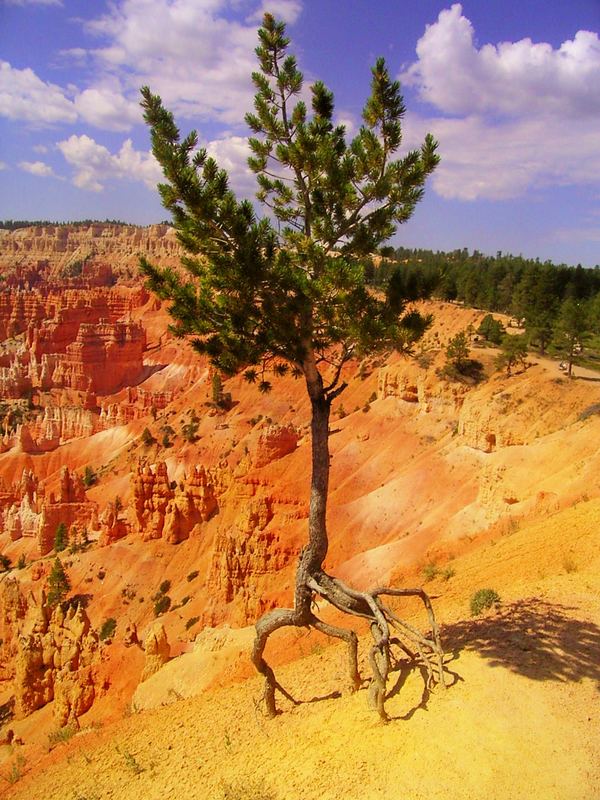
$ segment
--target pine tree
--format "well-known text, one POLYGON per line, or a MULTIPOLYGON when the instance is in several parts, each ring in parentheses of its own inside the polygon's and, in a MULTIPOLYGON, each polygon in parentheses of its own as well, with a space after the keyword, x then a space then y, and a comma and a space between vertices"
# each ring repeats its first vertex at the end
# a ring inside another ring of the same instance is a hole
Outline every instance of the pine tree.
POLYGON ((584 344, 590 333, 590 325, 586 305, 571 298, 567 298, 562 305, 553 332, 553 343, 562 354, 567 362, 567 373, 570 378, 572 374, 572 367, 583 348, 584 344))
POLYGON ((61 603, 71 588, 70 581, 59 558, 56 557, 51 571, 48 578, 48 587, 47 604, 52 607, 61 603))
MULTIPOLYGON (((401 121, 405 112, 398 82, 391 80, 383 59, 378 59, 372 71, 371 93, 363 109, 363 126, 349 143, 343 126, 334 124, 334 95, 319 80, 310 88, 311 111, 302 99, 303 77, 290 53, 284 24, 265 14, 256 53, 261 69, 251 75, 256 89, 254 112, 245 116, 252 133, 250 166, 258 178, 258 200, 270 210, 271 217, 258 218, 250 201, 238 201, 229 187, 227 173, 200 147, 195 131, 182 139, 173 117, 147 86, 142 89, 144 115, 151 129, 153 153, 164 170, 165 182, 159 185, 162 202, 171 214, 186 255, 182 260, 183 270, 162 269, 141 260, 151 290, 171 302, 172 330, 209 358, 216 370, 229 377, 242 369, 247 380, 264 392, 271 388, 271 377, 291 372, 304 380, 311 405, 312 470, 307 544, 299 556, 293 608, 272 610, 257 622, 253 662, 265 679, 265 699, 268 715, 276 714, 275 691, 282 689, 262 654, 271 633, 284 626, 309 626, 346 641, 349 648, 353 689, 359 686, 356 633, 324 623, 313 613, 315 593, 345 612, 371 620, 375 638, 373 658, 377 705, 383 719, 386 680, 390 663, 390 627, 398 624, 377 594, 357 592, 325 572, 323 565, 328 549, 326 516, 329 476, 329 420, 331 404, 344 390, 343 367, 353 358, 392 347, 408 353, 429 323, 397 293, 383 297, 368 290, 360 259, 376 251, 413 212, 438 161, 435 140, 428 134, 420 148, 395 159, 402 140, 401 121)), ((419 639, 418 649, 431 651, 441 674, 441 648, 437 634, 435 643, 419 639)))
POLYGON ((514 335, 504 334, 502 341, 501 351, 498 355, 496 361, 496 366, 501 369, 506 367, 507 375, 511 376, 512 369, 518 365, 525 366, 525 361, 527 354, 527 341, 525 335, 514 335))
POLYGON ((54 549, 56 553, 63 551, 67 547, 68 541, 68 533, 67 528, 64 522, 61 522, 57 527, 55 534, 54 545, 54 549))

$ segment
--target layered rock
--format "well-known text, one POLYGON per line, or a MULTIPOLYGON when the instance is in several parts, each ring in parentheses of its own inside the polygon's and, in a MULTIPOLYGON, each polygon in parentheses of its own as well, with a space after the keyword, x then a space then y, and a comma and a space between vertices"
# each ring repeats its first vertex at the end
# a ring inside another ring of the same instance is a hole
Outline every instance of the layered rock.
POLYGON ((132 383, 139 379, 143 370, 143 354, 146 345, 145 332, 142 325, 130 322, 103 323, 80 325, 76 341, 67 346, 64 356, 60 357, 52 375, 52 381, 55 386, 66 387, 81 391, 89 391, 99 394, 110 394, 126 384, 132 383))
POLYGON ((170 659, 170 647, 164 626, 160 622, 156 622, 148 632, 144 640, 145 660, 140 682, 144 682, 158 671, 170 659))
POLYGON ((201 466, 195 467, 191 473, 178 483, 169 481, 166 464, 160 461, 154 468, 138 466, 137 470, 132 476, 133 502, 137 531, 144 540, 158 539, 162 538, 174 544, 188 538, 195 528, 208 521, 218 508, 218 504, 214 477, 201 466))
POLYGON ((91 707, 95 698, 94 669, 98 661, 98 637, 91 628, 89 619, 84 609, 70 606, 65 610, 59 605, 53 611, 46 606, 34 608, 18 640, 14 679, 15 713, 18 718, 24 717, 54 700, 53 714, 59 728, 75 721, 91 707))
POLYGON ((179 261, 181 249, 174 230, 165 225, 154 225, 143 228, 134 226, 105 223, 93 223, 89 225, 65 225, 33 226, 12 231, 0 230, 0 270, 6 277, 6 285, 11 286, 27 284, 33 286, 42 282, 83 287, 109 285, 114 275, 123 278, 132 278, 138 275, 139 254, 143 254, 164 264, 176 265, 179 261))
MULTIPOLYGON (((217 534, 209 579, 209 591, 214 609, 223 607, 235 600, 235 609, 232 613, 238 623, 244 624, 260 615, 267 607, 267 585, 270 578, 289 564, 297 554, 296 549, 285 542, 279 527, 274 525, 275 505, 273 497, 268 495, 259 495, 250 498, 238 508, 234 525, 222 525, 217 534)), ((285 527, 286 515, 281 514, 278 521, 285 527)), ((300 515, 298 509, 295 514, 287 514, 287 521, 300 515)), ((231 500, 231 492, 223 498, 224 505, 231 500)), ((218 621, 213 611, 212 621, 218 621)))
POLYGON ((62 522, 71 532, 71 536, 86 529, 97 527, 97 505, 87 499, 84 486, 81 477, 71 473, 67 467, 62 467, 58 492, 47 495, 43 486, 32 472, 24 471, 20 482, 5 488, 1 495, 3 507, 0 507, 1 529, 14 541, 24 537, 31 537, 35 539, 39 553, 43 556, 52 551, 57 528, 62 522))
POLYGON ((297 429, 292 425, 283 426, 277 425, 272 425, 262 431, 259 438, 257 448, 253 458, 253 465, 256 467, 262 467, 271 463, 289 454, 295 450, 300 437, 297 429))

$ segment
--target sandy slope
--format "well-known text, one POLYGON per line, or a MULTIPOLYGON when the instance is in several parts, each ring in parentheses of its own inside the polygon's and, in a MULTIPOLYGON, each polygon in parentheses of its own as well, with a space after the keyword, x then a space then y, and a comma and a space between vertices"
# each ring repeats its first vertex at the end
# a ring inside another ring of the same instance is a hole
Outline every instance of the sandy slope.
MULTIPOLYGON (((451 562, 456 574, 448 581, 438 578, 428 584, 442 621, 450 688, 424 696, 421 675, 411 672, 400 692, 387 702, 393 721, 384 727, 368 707, 367 691, 295 706, 282 702, 283 715, 269 722, 255 705, 262 686, 256 678, 150 711, 127 716, 113 725, 82 733, 51 751, 31 773, 27 761, 19 767, 24 776, 14 785, 3 784, 8 797, 21 800, 192 799, 312 800, 344 797, 350 800, 443 798, 505 800, 597 800, 600 791, 600 500, 588 501, 478 546, 451 562), (468 616, 468 600, 474 589, 493 585, 503 597, 499 609, 474 620, 468 616)), ((293 643, 299 660, 278 670, 281 681, 300 700, 323 697, 344 687, 345 652, 337 646, 323 648, 323 638, 301 636, 293 643)), ((367 642, 362 642, 362 658, 365 663, 367 642)), ((413 609, 407 605, 404 612, 413 619, 413 609)))

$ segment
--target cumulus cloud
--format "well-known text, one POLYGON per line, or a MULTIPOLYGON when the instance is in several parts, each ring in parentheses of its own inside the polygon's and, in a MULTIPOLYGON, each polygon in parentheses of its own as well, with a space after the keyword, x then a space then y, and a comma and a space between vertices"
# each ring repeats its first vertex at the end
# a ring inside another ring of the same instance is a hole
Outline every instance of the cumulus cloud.
POLYGON ((40 161, 31 162, 27 161, 21 161, 18 166, 23 170, 31 174, 41 177, 56 177, 52 167, 40 161))
POLYGON ((77 118, 77 113, 73 103, 59 86, 41 80, 31 68, 21 69, 13 68, 9 62, 4 61, 0 63, 0 114, 13 120, 22 120, 35 124, 73 123, 77 118))
POLYGON ((566 41, 557 49, 546 43, 534 43, 528 38, 519 41, 484 45, 478 49, 474 43, 474 30, 471 23, 462 13, 461 4, 455 4, 449 9, 441 12, 436 23, 429 25, 417 45, 418 60, 401 76, 405 82, 417 86, 421 97, 444 112, 452 114, 468 114, 489 112, 513 115, 547 112, 581 116, 596 115, 600 110, 600 42, 597 32, 578 31, 573 40, 566 41))
POLYGON ((204 144, 208 153, 216 160, 220 167, 226 170, 230 178, 230 185, 239 197, 252 198, 257 189, 255 176, 248 167, 247 160, 251 153, 245 137, 230 135, 204 144))
MULTIPOLYGON (((108 148, 86 135, 72 135, 68 139, 58 142, 57 147, 74 171, 72 180, 75 185, 85 190, 96 192, 102 191, 107 182, 113 180, 131 180, 143 182, 151 191, 155 191, 157 183, 163 179, 162 171, 151 152, 135 150, 130 139, 126 139, 116 153, 111 153, 108 148)), ((244 137, 234 136, 225 136, 202 144, 209 154, 216 159, 220 167, 226 169, 229 175, 232 189, 240 196, 252 197, 256 189, 254 177, 246 164, 249 153, 247 141, 244 137)))
MULTIPOLYGON (((149 84, 179 116, 217 119, 226 123, 239 122, 252 106, 253 91, 250 76, 255 67, 256 27, 252 21, 242 22, 224 16, 230 4, 222 0, 210 0, 200 3, 196 0, 124 0, 110 6, 108 13, 87 23, 88 30, 105 42, 92 52, 105 74, 127 74, 128 83, 124 91, 135 92, 140 85, 149 84)), ((275 7, 294 19, 300 11, 300 3, 295 0, 276 0, 275 7)))
POLYGON ((264 13, 269 12, 278 19, 282 19, 287 23, 294 23, 300 15, 302 8, 302 3, 298 0, 264 0, 256 11, 249 16, 248 21, 254 23, 261 23, 264 13))
POLYGON ((101 192, 107 180, 120 179, 142 181, 150 188, 154 189, 162 174, 159 166, 150 152, 136 151, 133 147, 131 140, 127 139, 116 154, 112 154, 107 148, 86 135, 72 135, 69 139, 58 142, 57 147, 74 170, 73 184, 88 191, 101 192))
POLYGON ((542 118, 530 118, 517 121, 513 120, 495 124, 474 115, 464 119, 439 118, 419 121, 413 124, 413 130, 430 130, 440 142, 441 162, 433 177, 433 188, 442 197, 466 200, 486 199, 503 200, 522 196, 527 190, 550 186, 597 183, 600 178, 600 149, 596 130, 589 122, 557 121, 549 135, 547 121, 542 118))
POLYGON ((600 108, 600 42, 596 33, 581 31, 557 49, 525 39, 514 43, 486 44, 477 49, 472 23, 462 15, 461 6, 457 4, 441 12, 435 24, 429 25, 417 45, 418 60, 400 77, 415 86, 421 98, 434 105, 441 115, 426 119, 412 118, 413 134, 431 130, 440 142, 441 163, 433 178, 434 190, 443 197, 467 200, 484 199, 508 199, 523 195, 528 189, 553 185, 584 184, 600 181, 600 154, 597 119, 600 108))
POLYGON ((75 108, 84 121, 96 127, 107 130, 122 131, 129 130, 133 124, 141 122, 142 118, 139 104, 127 100, 119 91, 109 88, 100 87, 87 89, 77 95, 74 101, 75 108))

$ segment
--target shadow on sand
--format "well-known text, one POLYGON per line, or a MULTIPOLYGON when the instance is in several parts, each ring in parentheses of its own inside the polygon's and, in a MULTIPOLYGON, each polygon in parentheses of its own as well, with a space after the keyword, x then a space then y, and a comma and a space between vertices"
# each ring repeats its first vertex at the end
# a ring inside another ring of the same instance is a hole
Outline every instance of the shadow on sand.
POLYGON ((462 649, 477 651, 494 666, 501 666, 534 680, 553 680, 563 682, 575 682, 585 678, 592 678, 600 690, 600 627, 592 622, 579 619, 574 616, 576 609, 534 598, 529 598, 502 606, 498 612, 488 617, 462 621, 443 628, 442 639, 445 650, 457 657, 462 649))

